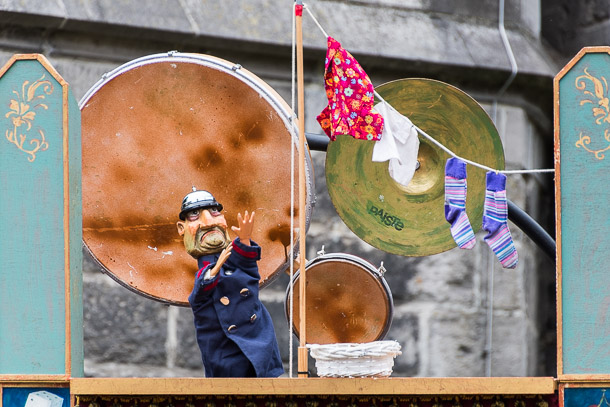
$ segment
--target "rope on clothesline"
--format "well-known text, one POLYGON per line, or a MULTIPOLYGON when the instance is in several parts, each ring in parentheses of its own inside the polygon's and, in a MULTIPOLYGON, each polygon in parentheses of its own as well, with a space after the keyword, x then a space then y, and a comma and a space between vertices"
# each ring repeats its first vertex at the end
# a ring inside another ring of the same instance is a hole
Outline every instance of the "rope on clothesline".
POLYGON ((318 27, 325 37, 328 38, 329 36, 323 28, 318 21, 313 15, 305 3, 303 5, 304 11, 305 9, 314 22, 318 27))
MULTIPOLYGON (((415 125, 413 126, 419 134, 426 138, 448 154, 465 162, 476 167, 478 167, 488 171, 492 171, 497 173, 508 174, 542 173, 553 173, 555 169, 540 169, 518 170, 498 170, 459 156, 441 143, 428 134, 423 130, 415 125)), ((328 38, 328 35, 310 10, 307 4, 302 5, 309 15, 324 35, 328 38)), ((381 101, 385 103, 398 113, 402 115, 402 113, 398 112, 393 106, 385 101, 377 91, 374 91, 375 96, 381 101)))
MULTIPOLYGON (((554 172, 554 169, 542 169, 520 170, 498 170, 461 157, 448 148, 421 129, 415 125, 413 125, 417 132, 426 138, 453 157, 457 158, 467 163, 480 168, 498 173, 509 174, 537 173, 541 173, 554 172)), ((382 102, 386 103, 389 106, 395 111, 399 113, 393 106, 384 100, 378 92, 374 91, 375 96, 382 102)))

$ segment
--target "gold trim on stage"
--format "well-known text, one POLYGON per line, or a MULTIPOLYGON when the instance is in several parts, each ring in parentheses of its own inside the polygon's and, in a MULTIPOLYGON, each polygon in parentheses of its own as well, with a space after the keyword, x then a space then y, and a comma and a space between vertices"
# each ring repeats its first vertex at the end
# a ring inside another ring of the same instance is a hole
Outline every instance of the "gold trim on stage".
POLYGON ((484 395, 511 394, 526 395, 553 394, 556 389, 556 380, 551 377, 491 377, 485 378, 311 378, 306 380, 285 378, 266 379, 252 378, 241 378, 238 386, 235 379, 215 378, 204 379, 200 378, 76 378, 71 380, 71 394, 80 396, 91 395, 225 395, 404 395, 484 395))

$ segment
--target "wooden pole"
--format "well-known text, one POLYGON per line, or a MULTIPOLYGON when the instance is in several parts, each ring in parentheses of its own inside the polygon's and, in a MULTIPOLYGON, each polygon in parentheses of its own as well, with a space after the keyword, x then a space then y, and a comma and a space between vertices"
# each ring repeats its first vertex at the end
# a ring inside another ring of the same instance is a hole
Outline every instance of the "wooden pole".
POLYGON ((300 274, 299 281, 299 315, 300 319, 299 336, 298 361, 298 377, 308 377, 308 352, 306 346, 306 274, 305 266, 306 250, 306 190, 305 167, 305 128, 304 103, 303 52, 302 29, 302 17, 303 5, 301 0, 297 0, 295 10, 296 43, 297 83, 298 120, 299 140, 299 204, 298 208, 299 220, 299 258, 300 256, 299 269, 300 274))

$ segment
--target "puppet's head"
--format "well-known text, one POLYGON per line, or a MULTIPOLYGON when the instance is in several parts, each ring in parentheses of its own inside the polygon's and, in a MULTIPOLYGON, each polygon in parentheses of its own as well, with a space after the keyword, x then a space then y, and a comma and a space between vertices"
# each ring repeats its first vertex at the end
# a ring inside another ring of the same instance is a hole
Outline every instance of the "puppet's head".
POLYGON ((207 191, 193 189, 193 192, 187 194, 183 200, 179 217, 181 221, 177 222, 177 226, 179 235, 183 236, 183 240, 186 251, 194 258, 198 258, 204 255, 216 253, 222 251, 230 242, 228 231, 227 223, 224 216, 221 212, 223 208, 221 204, 217 202, 213 195, 207 191))

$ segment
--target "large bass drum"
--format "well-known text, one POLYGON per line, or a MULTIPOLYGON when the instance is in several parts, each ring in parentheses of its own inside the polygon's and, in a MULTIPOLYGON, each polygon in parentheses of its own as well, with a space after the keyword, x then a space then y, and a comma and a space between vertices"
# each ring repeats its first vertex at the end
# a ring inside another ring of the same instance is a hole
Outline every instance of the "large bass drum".
MULTIPOLYGON (((333 253, 320 256, 306 263, 306 339, 309 344, 358 343, 374 342, 383 339, 390 328, 393 315, 393 302, 390 289, 381 271, 365 260, 349 254, 333 253)), ((293 328, 298 337, 300 322, 299 307, 300 293, 299 295, 300 272, 295 272, 293 279, 293 328)), ((286 291, 285 304, 286 317, 290 321, 290 285, 286 291)))
MULTIPOLYGON (((171 304, 185 305, 192 289, 197 263, 185 251, 176 227, 182 198, 194 187, 210 191, 223 206, 228 225, 236 225, 238 212, 256 211, 254 239, 262 248, 262 259, 259 263, 262 287, 287 268, 290 256, 291 172, 291 145, 298 146, 298 137, 290 132, 292 111, 279 95, 259 78, 239 65, 212 56, 171 52, 141 58, 130 62, 105 75, 81 100, 83 159, 83 239, 86 247, 109 275, 128 288, 147 297, 171 304)), ((313 178, 311 161, 306 153, 306 221, 308 226, 313 204, 313 178)), ((296 180, 299 166, 294 164, 296 180)))

